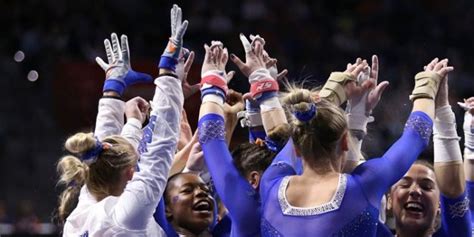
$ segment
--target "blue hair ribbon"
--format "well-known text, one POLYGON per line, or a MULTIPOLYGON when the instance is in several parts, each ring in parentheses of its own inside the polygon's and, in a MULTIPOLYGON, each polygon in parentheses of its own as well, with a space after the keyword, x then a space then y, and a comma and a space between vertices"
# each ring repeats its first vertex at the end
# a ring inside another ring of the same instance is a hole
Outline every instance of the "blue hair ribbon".
POLYGON ((94 163, 98 156, 103 150, 103 145, 96 137, 96 144, 94 148, 88 151, 81 156, 81 160, 84 162, 89 163, 94 163))
POLYGON ((316 116, 317 109, 315 104, 313 103, 311 103, 309 110, 305 111, 294 111, 293 114, 299 121, 303 122, 307 122, 314 118, 315 114, 316 116))

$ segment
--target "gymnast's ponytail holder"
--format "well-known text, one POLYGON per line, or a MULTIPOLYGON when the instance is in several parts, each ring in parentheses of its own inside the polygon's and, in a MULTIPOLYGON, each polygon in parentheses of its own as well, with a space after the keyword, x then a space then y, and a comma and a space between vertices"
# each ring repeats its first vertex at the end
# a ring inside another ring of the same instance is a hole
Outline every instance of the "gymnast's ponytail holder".
POLYGON ((265 140, 260 139, 262 138, 258 138, 255 140, 255 144, 261 147, 265 147, 269 150, 273 151, 274 152, 279 152, 279 150, 281 150, 279 145, 275 142, 267 137, 266 136, 265 140))
POLYGON ((95 147, 90 150, 86 152, 81 156, 81 160, 85 163, 89 165, 95 162, 97 159, 99 155, 103 150, 108 149, 112 146, 108 143, 104 143, 100 142, 96 137, 96 143, 95 147))
POLYGON ((311 103, 310 106, 309 110, 305 111, 294 111, 293 114, 299 121, 303 122, 307 122, 314 118, 316 114, 317 110, 315 103, 311 103))

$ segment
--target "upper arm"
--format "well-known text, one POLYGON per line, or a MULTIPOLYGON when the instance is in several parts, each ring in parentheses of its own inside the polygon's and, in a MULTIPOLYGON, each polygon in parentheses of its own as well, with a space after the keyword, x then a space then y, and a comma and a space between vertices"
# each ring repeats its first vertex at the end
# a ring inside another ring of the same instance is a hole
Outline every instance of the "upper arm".
POLYGON ((381 158, 371 159, 360 165, 352 173, 361 184, 364 191, 372 205, 378 206, 381 198, 388 188, 399 180, 407 171, 427 145, 431 134, 432 122, 426 114, 418 112, 419 113, 412 113, 409 118, 403 134, 389 149, 381 158))
POLYGON ((99 140, 101 140, 108 136, 113 135, 120 135, 124 122, 124 118, 125 104, 122 100, 110 98, 103 98, 99 100, 98 113, 96 119, 96 125, 95 129, 94 134, 99 140))
POLYGON ((228 214, 232 220, 233 226, 238 226, 239 230, 250 231, 259 231, 260 219, 260 205, 258 193, 238 171, 234 165, 232 158, 225 141, 225 126, 222 116, 215 114, 207 114, 200 119, 199 124, 199 140, 201 144, 207 166, 213 180, 216 189, 219 195, 229 212, 228 214))

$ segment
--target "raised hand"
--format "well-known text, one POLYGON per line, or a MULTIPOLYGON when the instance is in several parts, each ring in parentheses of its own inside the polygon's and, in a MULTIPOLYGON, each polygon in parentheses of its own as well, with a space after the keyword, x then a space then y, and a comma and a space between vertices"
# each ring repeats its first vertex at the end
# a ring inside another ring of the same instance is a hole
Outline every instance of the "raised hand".
POLYGON ((140 97, 134 97, 134 98, 126 102, 125 107, 125 114, 127 118, 128 119, 133 118, 138 119, 142 125, 145 121, 148 115, 148 113, 150 109, 150 104, 144 99, 140 97))
POLYGON ((187 82, 189 72, 191 67, 194 60, 195 54, 193 51, 189 52, 189 50, 183 47, 182 51, 182 55, 180 58, 176 67, 176 73, 178 77, 182 82, 182 86, 184 98, 186 99, 190 97, 198 91, 200 87, 199 83, 192 85, 190 85, 188 81, 187 82))
POLYGON ((152 82, 153 79, 150 75, 132 70, 130 62, 130 54, 129 50, 128 39, 126 35, 122 35, 120 42, 116 33, 111 33, 111 39, 112 43, 106 38, 104 42, 108 63, 105 63, 100 57, 96 57, 96 61, 99 65, 106 73, 106 80, 103 89, 104 92, 114 92, 121 96, 127 87, 136 83, 143 82, 152 82))
MULTIPOLYGON (((373 55, 371 67, 367 66, 359 74, 357 82, 362 90, 357 90, 357 93, 352 92, 348 97, 349 102, 348 104, 347 111, 351 113, 355 113, 363 115, 367 117, 370 116, 371 112, 376 106, 380 100, 381 96, 383 92, 389 84, 389 82, 385 81, 377 85, 378 79, 379 64, 377 55, 373 55)), ((363 61, 359 59, 355 62, 360 64, 363 61)), ((352 66, 352 64, 348 64, 348 68, 352 66)), ((350 88, 353 89, 354 87, 350 88)))
POLYGON ((201 146, 199 142, 196 142, 192 147, 187 161, 185 167, 185 171, 192 172, 190 173, 200 174, 205 168, 204 155, 201 146))
POLYGON ((183 43, 183 37, 187 28, 188 24, 188 20, 182 21, 182 12, 181 8, 174 4, 172 8, 170 13, 171 25, 171 36, 169 40, 168 44, 163 53, 160 59, 159 68, 162 69, 168 70, 172 72, 176 72, 176 66, 178 62, 180 56, 183 43))
POLYGON ((362 60, 361 58, 357 58, 355 64, 348 63, 345 72, 333 72, 319 93, 320 97, 328 100, 339 106, 347 100, 347 98, 353 98, 358 97, 364 94, 367 90, 373 86, 373 82, 370 80, 366 80, 358 85, 357 78, 362 71, 368 67, 366 60, 362 60))
POLYGON ((248 77, 254 72, 259 69, 265 69, 266 65, 263 54, 263 47, 265 42, 260 36, 255 41, 255 37, 251 44, 249 40, 242 34, 240 34, 240 39, 244 48, 246 59, 245 63, 238 57, 234 54, 231 54, 231 59, 245 76, 248 77))
POLYGON ((449 59, 444 59, 440 61, 438 58, 434 58, 429 64, 424 67, 424 71, 419 73, 415 77, 415 86, 411 95, 410 96, 410 100, 414 100, 420 98, 435 99, 437 94, 439 90, 440 84, 445 76, 455 68, 447 65, 449 59))

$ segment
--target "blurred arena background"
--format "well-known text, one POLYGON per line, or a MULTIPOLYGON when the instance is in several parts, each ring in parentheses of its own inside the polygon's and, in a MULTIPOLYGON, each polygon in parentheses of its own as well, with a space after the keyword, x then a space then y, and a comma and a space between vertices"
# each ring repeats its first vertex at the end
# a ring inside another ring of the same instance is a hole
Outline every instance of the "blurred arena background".
MULTIPOLYGON (((408 97, 415 73, 434 57, 448 57, 455 70, 450 77, 450 98, 458 119, 462 119, 462 112, 454 103, 474 94, 474 1, 412 0, 344 0, 322 1, 248 0, 232 1, 202 0, 198 1, 106 0, 85 1, 37 0, 0 0, 0 22, 2 30, 0 36, 0 164, 0 234, 55 234, 54 226, 49 224, 57 199, 55 163, 63 154, 62 144, 67 136, 78 131, 92 131, 105 73, 94 62, 96 55, 105 58, 103 40, 113 32, 129 35, 133 68, 156 76, 158 71, 156 65, 169 37, 169 10, 174 2, 182 7, 184 16, 190 23, 185 39, 185 46, 197 53, 190 80, 193 84, 200 80, 200 62, 204 56, 203 44, 212 40, 221 40, 231 52, 243 57, 243 50, 238 37, 238 33, 259 34, 265 38, 270 55, 279 59, 279 68, 288 68, 290 81, 304 82, 307 87, 321 85, 332 71, 345 69, 346 64, 359 56, 369 59, 372 54, 378 54, 381 62, 379 80, 391 82, 374 114, 376 121, 369 126, 369 136, 363 148, 368 157, 379 156, 400 134, 410 107, 408 97)), ((200 96, 194 95, 185 105, 191 123, 195 128, 200 96)), ((152 86, 138 85, 127 92, 126 98, 139 95, 148 99, 152 96, 152 86)), ((238 73, 229 87, 242 92, 248 90, 248 82, 238 73)), ((240 139, 245 139, 245 129, 236 129, 240 139)), ((424 159, 432 159, 431 150, 424 154, 424 159)), ((236 68, 229 62, 229 69, 236 68)))

